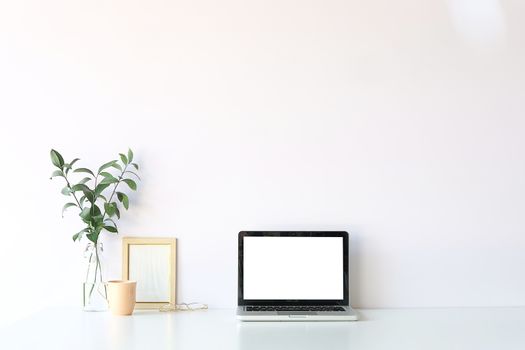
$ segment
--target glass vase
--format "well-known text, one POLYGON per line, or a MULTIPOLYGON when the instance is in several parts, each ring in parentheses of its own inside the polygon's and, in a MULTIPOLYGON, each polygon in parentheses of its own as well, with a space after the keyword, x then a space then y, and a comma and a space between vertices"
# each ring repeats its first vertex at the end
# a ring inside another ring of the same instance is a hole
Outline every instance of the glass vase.
POLYGON ((83 311, 104 311, 108 310, 107 293, 105 281, 103 277, 102 259, 103 247, 102 243, 93 244, 91 241, 86 247, 84 255, 87 263, 87 269, 85 282, 83 284, 83 311))

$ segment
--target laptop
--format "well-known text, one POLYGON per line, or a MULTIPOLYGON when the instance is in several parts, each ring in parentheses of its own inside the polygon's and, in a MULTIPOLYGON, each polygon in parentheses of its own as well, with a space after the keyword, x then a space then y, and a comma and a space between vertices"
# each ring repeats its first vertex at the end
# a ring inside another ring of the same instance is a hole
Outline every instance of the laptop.
POLYGON ((348 233, 341 231, 335 232, 325 231, 321 232, 303 231, 241 231, 238 236, 238 298, 237 319, 245 321, 357 321, 357 314, 349 305, 348 242, 348 233))

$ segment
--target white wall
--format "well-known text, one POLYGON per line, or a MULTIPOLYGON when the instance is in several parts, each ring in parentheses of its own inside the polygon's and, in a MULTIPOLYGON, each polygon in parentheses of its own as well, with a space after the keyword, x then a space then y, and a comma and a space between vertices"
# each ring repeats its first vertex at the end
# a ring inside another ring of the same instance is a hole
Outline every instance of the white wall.
MULTIPOLYGON (((81 157, 84 165, 94 167, 132 146, 142 167, 142 182, 119 226, 123 235, 178 237, 178 301, 206 301, 213 307, 233 307, 236 299, 236 233, 242 229, 343 229, 351 231, 352 301, 358 307, 472 306, 525 305, 525 160, 525 2, 518 0, 383 0, 361 1, 317 0, 214 1, 208 0, 160 1, 3 1, 0 5, 0 170, 1 196, 0 308, 5 318, 18 317, 40 307, 81 304, 82 246, 70 240, 80 223, 72 213, 61 220, 61 183, 47 179, 52 169, 47 153, 53 146, 68 158, 81 157)), ((120 272, 120 236, 104 239, 112 278, 120 272)))

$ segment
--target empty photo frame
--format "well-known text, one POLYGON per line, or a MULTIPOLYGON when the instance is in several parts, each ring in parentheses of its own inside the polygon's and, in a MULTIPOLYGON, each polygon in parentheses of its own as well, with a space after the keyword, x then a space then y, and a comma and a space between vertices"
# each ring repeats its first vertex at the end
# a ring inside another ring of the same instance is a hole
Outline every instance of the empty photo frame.
POLYGON ((136 308, 141 309, 158 309, 167 305, 176 305, 176 238, 150 238, 124 237, 122 255, 123 259, 122 268, 122 278, 125 280, 132 280, 137 282, 136 293, 136 308))

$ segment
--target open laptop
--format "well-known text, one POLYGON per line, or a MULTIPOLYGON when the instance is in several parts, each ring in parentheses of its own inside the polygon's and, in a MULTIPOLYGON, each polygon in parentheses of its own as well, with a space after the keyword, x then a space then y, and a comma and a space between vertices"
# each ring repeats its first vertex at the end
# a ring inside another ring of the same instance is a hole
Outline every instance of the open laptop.
POLYGON ((241 231, 238 236, 238 299, 237 318, 244 321, 350 321, 357 320, 357 315, 349 305, 348 250, 348 232, 328 232, 250 231, 241 231))

